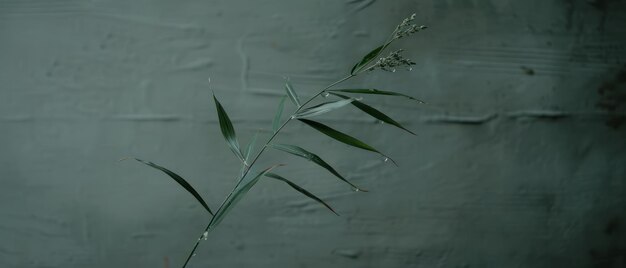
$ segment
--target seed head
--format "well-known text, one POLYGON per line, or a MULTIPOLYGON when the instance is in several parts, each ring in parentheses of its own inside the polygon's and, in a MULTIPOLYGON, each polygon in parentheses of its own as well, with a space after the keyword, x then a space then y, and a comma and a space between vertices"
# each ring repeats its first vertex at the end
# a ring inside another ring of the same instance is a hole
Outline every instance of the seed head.
POLYGON ((376 63, 370 70, 379 69, 391 72, 395 72, 397 67, 406 67, 407 69, 411 69, 411 66, 416 64, 412 60, 405 58, 401 55, 402 50, 401 49, 390 53, 388 56, 380 58, 376 63))
POLYGON ((422 25, 418 26, 417 24, 412 24, 412 23, 415 19, 416 15, 414 12, 409 18, 405 18, 402 22, 402 23, 397 26, 395 31, 394 32, 394 37, 392 38, 397 39, 402 38, 410 35, 421 30, 423 30, 427 28, 426 26, 422 25))

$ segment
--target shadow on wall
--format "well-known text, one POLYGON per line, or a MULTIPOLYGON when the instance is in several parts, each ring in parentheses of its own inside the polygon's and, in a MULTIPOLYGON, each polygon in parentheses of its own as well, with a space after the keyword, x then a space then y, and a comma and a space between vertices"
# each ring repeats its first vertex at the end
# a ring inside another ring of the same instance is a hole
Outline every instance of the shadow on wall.
POLYGON ((598 94, 600 95, 600 99, 597 103, 598 107, 608 112, 608 118, 605 124, 614 129, 619 129, 626 121, 626 64, 615 75, 603 83, 597 90, 598 94))
POLYGON ((604 240, 605 239, 609 242, 601 248, 595 247, 589 250, 589 255, 592 259, 593 267, 598 268, 621 267, 626 267, 626 249, 621 245, 625 239, 621 218, 617 217, 612 217, 605 225, 602 231, 604 240))
MULTIPOLYGON (((577 17, 570 14, 569 19, 574 26, 568 29, 574 36, 577 47, 570 52, 570 58, 584 58, 582 62, 586 65, 588 59, 594 59, 604 64, 606 69, 600 71, 599 81, 591 75, 584 79, 585 73, 570 73, 563 83, 567 84, 568 96, 582 99, 573 101, 583 104, 586 97, 597 97, 590 103, 596 107, 594 114, 600 113, 599 117, 592 115, 594 119, 604 123, 607 127, 588 125, 584 125, 578 133, 560 133, 565 137, 569 135, 574 137, 571 147, 587 144, 591 148, 585 149, 596 153, 586 152, 572 163, 574 171, 570 171, 570 176, 588 172, 585 184, 571 186, 581 182, 572 181, 571 177, 566 180, 568 190, 576 193, 572 201, 588 208, 578 207, 585 218, 572 221, 571 225, 581 225, 579 241, 575 241, 581 249, 585 249, 589 267, 603 268, 612 267, 626 267, 626 234, 624 230, 625 211, 624 165, 625 161, 623 150, 625 144, 622 138, 626 121, 626 65, 624 64, 622 47, 614 44, 623 44, 625 38, 617 34, 618 30, 611 28, 611 18, 621 17, 617 11, 611 11, 611 5, 620 2, 620 0, 595 0, 584 3, 567 0, 570 5, 570 13, 580 12, 577 17), (597 14, 597 25, 595 29, 597 36, 591 39, 583 39, 582 35, 589 34, 582 30, 589 18, 580 14, 597 14), (578 86, 574 83, 565 81, 569 80, 594 81, 588 86, 578 86), (594 9, 597 13, 582 13, 582 9, 594 9), (576 90, 569 91, 573 85, 576 90), (590 131, 587 136, 585 131, 590 131)), ((567 66, 562 67, 567 70, 567 66)))

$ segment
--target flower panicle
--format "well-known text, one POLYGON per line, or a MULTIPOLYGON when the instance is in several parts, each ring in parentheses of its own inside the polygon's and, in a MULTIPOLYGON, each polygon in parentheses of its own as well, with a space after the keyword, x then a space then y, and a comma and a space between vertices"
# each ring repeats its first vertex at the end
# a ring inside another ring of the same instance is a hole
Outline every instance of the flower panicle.
POLYGON ((369 70, 379 69, 390 72, 395 72, 398 67, 406 67, 407 70, 412 70, 412 65, 417 64, 411 60, 407 58, 405 58, 400 54, 404 51, 402 49, 391 52, 387 57, 381 57, 369 70))
POLYGON ((414 13, 409 17, 404 19, 401 24, 399 24, 396 28, 394 32, 393 39, 399 39, 413 34, 417 32, 428 28, 424 25, 411 24, 415 20, 416 14, 414 13))

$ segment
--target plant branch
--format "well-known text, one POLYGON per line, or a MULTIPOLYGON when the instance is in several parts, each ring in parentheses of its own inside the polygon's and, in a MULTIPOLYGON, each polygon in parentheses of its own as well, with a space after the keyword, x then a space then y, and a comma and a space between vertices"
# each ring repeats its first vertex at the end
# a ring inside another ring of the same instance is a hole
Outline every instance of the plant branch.
MULTIPOLYGON (((216 210, 215 215, 217 215, 218 211, 222 210, 227 201, 228 201, 243 181, 253 166, 268 146, 278 134, 293 118, 293 117, 309 103, 327 90, 338 84, 339 84, 348 80, 362 72, 363 70, 353 74, 351 74, 341 79, 334 82, 326 87, 310 98, 294 111, 287 119, 274 133, 265 143, 261 148, 261 149, 255 156, 248 166, 244 164, 244 170, 245 170, 232 190, 222 202, 218 209, 216 210)), ((190 252, 185 262, 181 268, 185 268, 191 259, 195 254, 195 252, 200 244, 201 240, 205 238, 208 232, 216 217, 212 217, 190 252)))

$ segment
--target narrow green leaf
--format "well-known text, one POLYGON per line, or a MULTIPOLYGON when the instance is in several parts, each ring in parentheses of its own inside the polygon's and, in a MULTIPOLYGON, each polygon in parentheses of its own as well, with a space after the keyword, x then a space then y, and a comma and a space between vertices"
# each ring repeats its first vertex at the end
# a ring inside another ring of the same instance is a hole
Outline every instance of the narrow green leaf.
POLYGON ((244 163, 247 164, 248 164, 248 160, 249 160, 256 143, 258 136, 259 132, 257 131, 253 136, 247 146, 245 150, 245 154, 244 163))
POLYGON ((367 190, 362 189, 352 183, 345 178, 341 175, 331 166, 317 155, 306 150, 300 147, 292 145, 280 144, 270 144, 269 146, 275 149, 283 151, 306 159, 315 163, 320 166, 324 168, 337 177, 351 186, 356 191, 360 191, 367 192, 367 190))
POLYGON ((233 152, 241 161, 245 161, 244 157, 241 151, 238 140, 237 140, 235 131, 231 121, 222 106, 216 98, 214 94, 213 97, 216 105, 219 121, 221 131, 228 144, 230 148, 233 152))
POLYGON ((221 208, 216 212, 215 217, 211 222, 210 229, 213 229, 214 226, 217 226, 232 209, 243 197, 258 181, 264 175, 276 167, 281 166, 280 164, 269 167, 257 174, 250 180, 246 183, 240 186, 235 189, 233 194, 229 197, 221 208))
POLYGON ((259 132, 258 130, 253 136, 249 142, 244 152, 244 160, 241 167, 240 174, 243 175, 249 167, 250 164, 249 161, 255 146, 259 132))
POLYGON ((286 81, 285 88, 289 97, 291 100, 298 108, 301 107, 300 101, 293 87, 289 81, 286 81))
POLYGON ((284 108, 284 106, 285 100, 287 96, 283 96, 280 101, 278 107, 277 111, 272 124, 272 128, 274 133, 277 131, 280 125, 280 119, 281 119, 284 108))
POLYGON ((383 91, 375 89, 336 89, 332 90, 327 91, 342 92, 348 93, 367 94, 387 95, 396 96, 400 96, 405 97, 418 102, 421 103, 425 103, 424 101, 417 99, 407 95, 395 92, 389 91, 383 91))
POLYGON ((163 167, 148 161, 143 160, 135 158, 138 161, 144 164, 161 171, 166 174, 178 183, 185 189, 194 196, 199 203, 212 215, 214 215, 210 208, 197 191, 185 180, 180 176, 173 172, 163 167))
POLYGON ((268 177, 282 181, 286 183, 290 186, 297 191, 318 202, 323 205, 331 211, 336 215, 339 216, 339 214, 331 207, 325 202, 324 201, 313 194, 306 190, 289 180, 277 174, 273 173, 266 173, 265 176, 268 177))
POLYGON ((359 71, 373 59, 377 57, 387 45, 387 44, 378 47, 374 49, 364 56, 361 60, 361 61, 354 65, 354 66, 351 71, 351 74, 354 74, 359 71))
MULTIPOLYGON (((352 104, 359 109, 375 118, 380 120, 386 123, 393 125, 410 133, 414 135, 416 135, 411 131, 409 130, 404 127, 399 123, 383 113, 376 109, 362 102, 354 100, 352 104)), ((330 93, 332 94, 345 99, 350 99, 349 97, 336 93, 330 93)))
POLYGON ((315 116, 326 113, 331 111, 342 107, 351 103, 355 99, 348 98, 348 99, 331 102, 326 102, 303 110, 294 116, 297 118, 306 118, 315 116))
POLYGON ((331 128, 321 123, 314 121, 306 119, 297 119, 300 121, 319 131, 328 136, 336 140, 349 145, 366 150, 378 153, 390 160, 396 165, 397 165, 395 161, 374 148, 363 142, 353 137, 341 132, 331 128))

